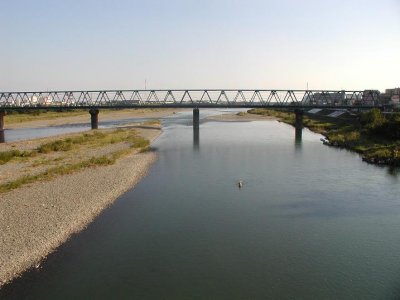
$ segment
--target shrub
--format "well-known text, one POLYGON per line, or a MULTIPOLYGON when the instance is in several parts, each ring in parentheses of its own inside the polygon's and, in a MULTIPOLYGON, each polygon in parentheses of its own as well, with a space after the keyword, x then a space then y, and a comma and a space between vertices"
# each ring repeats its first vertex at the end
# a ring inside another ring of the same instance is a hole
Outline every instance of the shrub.
POLYGON ((12 158, 20 156, 20 151, 16 150, 9 150, 11 151, 0 152, 0 164, 4 164, 11 160, 12 158))
POLYGON ((137 138, 133 141, 132 146, 134 148, 141 148, 148 147, 150 145, 150 141, 140 137, 137 138))
POLYGON ((366 131, 367 133, 387 138, 392 139, 400 139, 400 114, 397 113, 389 115, 387 118, 377 109, 370 110, 372 111, 361 114, 360 118, 360 122, 362 126, 366 131))
POLYGON ((52 142, 43 144, 40 146, 37 149, 39 153, 48 153, 54 151, 68 151, 72 149, 72 141, 71 139, 67 139, 65 140, 59 140, 52 142))
POLYGON ((382 126, 385 122, 387 122, 385 118, 379 109, 373 109, 369 111, 361 114, 360 117, 360 122, 363 127, 369 130, 373 130, 377 128, 382 126))
POLYGON ((34 152, 23 151, 15 150, 12 150, 8 151, 0 152, 0 165, 7 163, 7 162, 16 157, 25 157, 34 156, 34 152))

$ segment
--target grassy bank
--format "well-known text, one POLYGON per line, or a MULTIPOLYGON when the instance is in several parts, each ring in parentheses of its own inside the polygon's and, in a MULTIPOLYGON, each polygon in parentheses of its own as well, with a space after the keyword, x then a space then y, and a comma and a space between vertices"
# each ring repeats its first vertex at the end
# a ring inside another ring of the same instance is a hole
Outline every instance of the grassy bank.
MULTIPOLYGON (((383 115, 379 110, 375 109, 368 112, 362 113, 356 116, 347 118, 331 118, 322 116, 305 114, 303 122, 304 126, 315 132, 322 134, 326 137, 330 145, 348 149, 355 151, 361 154, 363 159, 368 162, 378 164, 384 164, 396 166, 400 166, 400 114, 394 114, 387 116, 383 115)), ((253 109, 248 111, 249 113, 276 117, 279 121, 294 125, 295 117, 294 113, 279 110, 261 109, 253 109)))
POLYGON ((79 109, 81 110, 67 111, 51 111, 45 110, 23 111, 7 111, 5 118, 5 122, 8 124, 12 124, 26 122, 42 120, 50 120, 62 117, 68 117, 84 115, 88 114, 88 110, 79 109))
POLYGON ((150 141, 139 135, 136 129, 123 128, 122 129, 95 131, 87 133, 83 133, 42 143, 34 149, 25 151, 15 150, 4 151, 0 152, 0 165, 12 164, 17 165, 19 164, 28 172, 15 179, 0 184, 0 193, 9 191, 27 184, 38 181, 49 180, 57 176, 72 173, 87 168, 114 164, 116 160, 135 151, 142 152, 149 150, 150 141), (90 153, 98 153, 93 155, 90 153))

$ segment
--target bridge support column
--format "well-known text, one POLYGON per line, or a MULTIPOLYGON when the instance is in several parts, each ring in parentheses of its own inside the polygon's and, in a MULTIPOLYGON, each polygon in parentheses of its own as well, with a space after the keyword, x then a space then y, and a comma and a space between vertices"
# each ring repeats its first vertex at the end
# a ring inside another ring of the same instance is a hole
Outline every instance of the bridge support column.
POLYGON ((199 128, 199 110, 198 108, 194 108, 193 111, 193 128, 198 130, 199 128))
POLYGON ((295 125, 296 129, 298 128, 302 129, 303 127, 303 114, 304 114, 302 110, 295 110, 295 125))
POLYGON ((6 113, 4 110, 0 110, 0 131, 3 131, 4 129, 4 117, 6 113))
POLYGON ((91 127, 92 131, 94 129, 98 129, 98 118, 99 110, 97 109, 90 109, 89 112, 91 116, 91 127))
POLYGON ((0 113, 0 143, 4 143, 5 142, 4 127, 4 118, 6 113, 4 112, 6 111, 1 110, 0 113))

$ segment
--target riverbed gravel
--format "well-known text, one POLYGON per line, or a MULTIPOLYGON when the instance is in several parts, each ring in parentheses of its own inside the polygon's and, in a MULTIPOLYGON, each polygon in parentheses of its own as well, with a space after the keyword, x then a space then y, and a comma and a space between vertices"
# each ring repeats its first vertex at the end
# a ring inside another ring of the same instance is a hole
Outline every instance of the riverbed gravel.
MULTIPOLYGON (((145 175, 156 158, 156 153, 152 152, 139 153, 134 152, 118 160, 114 165, 93 167, 72 174, 60 176, 50 181, 43 181, 24 186, 6 193, 0 193, 0 287, 7 282, 21 274, 25 270, 38 265, 41 260, 76 233, 83 229, 103 210, 110 205, 121 195, 136 184, 145 175)), ((161 130, 157 129, 144 129, 139 131, 143 137, 152 140, 160 134, 161 130)), ((107 150, 99 149, 102 153, 107 150)))

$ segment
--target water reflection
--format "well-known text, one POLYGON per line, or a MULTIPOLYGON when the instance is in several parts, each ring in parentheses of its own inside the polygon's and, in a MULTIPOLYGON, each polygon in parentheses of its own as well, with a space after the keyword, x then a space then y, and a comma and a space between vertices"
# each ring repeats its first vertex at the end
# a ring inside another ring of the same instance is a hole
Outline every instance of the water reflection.
POLYGON ((5 137, 4 130, 0 130, 0 143, 5 143, 5 137))
POLYGON ((302 132, 304 130, 300 127, 295 129, 295 149, 298 150, 296 149, 301 149, 302 145, 302 132))
POLYGON ((193 147, 196 151, 197 150, 199 149, 199 130, 200 132, 199 128, 197 128, 193 127, 193 147))
POLYGON ((389 175, 393 176, 394 178, 398 178, 398 177, 400 174, 400 168, 398 167, 391 166, 387 168, 389 169, 387 170, 389 175))

